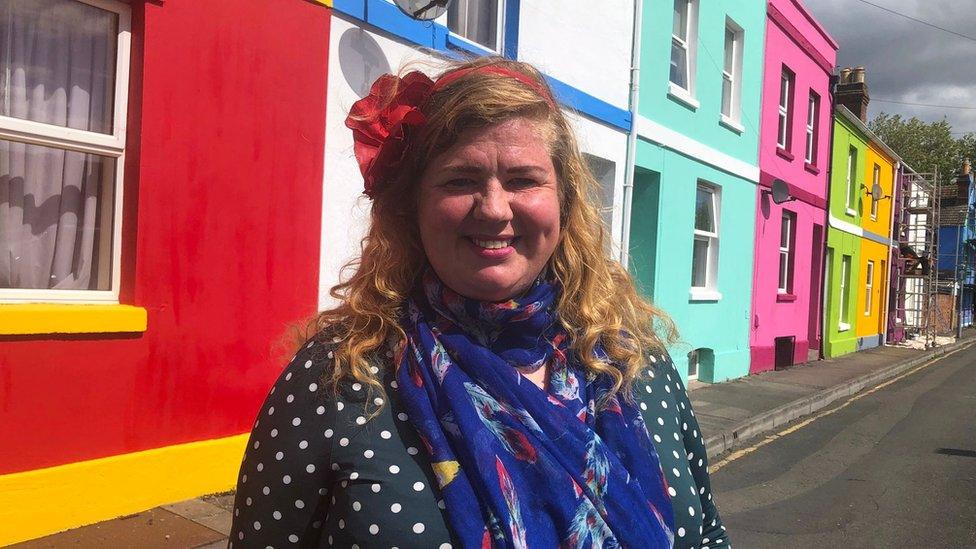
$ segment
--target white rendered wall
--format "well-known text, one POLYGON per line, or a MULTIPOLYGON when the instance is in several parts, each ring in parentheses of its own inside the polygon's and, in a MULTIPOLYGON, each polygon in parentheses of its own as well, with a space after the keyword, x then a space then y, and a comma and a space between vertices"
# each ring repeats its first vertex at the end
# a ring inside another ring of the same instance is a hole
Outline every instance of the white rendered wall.
MULTIPOLYGON (((443 65, 440 59, 421 52, 380 32, 368 31, 342 15, 333 15, 331 22, 324 171, 319 290, 318 308, 326 308, 334 303, 328 291, 339 281, 341 268, 359 254, 361 241, 367 227, 370 202, 362 193, 363 181, 354 156, 351 131, 344 124, 349 109, 354 102, 366 94, 371 83, 380 75, 388 72, 397 73, 408 63, 419 69, 437 73, 443 65)), ((626 158, 626 133, 567 111, 583 151, 616 163, 613 194, 612 233, 615 252, 619 246, 622 218, 622 192, 626 158)), ((572 56, 572 52, 558 53, 554 50, 552 56, 572 56)), ((523 2, 522 23, 527 19, 523 2)), ((622 90, 625 104, 627 82, 622 90)))
POLYGON ((597 2, 556 2, 522 1, 520 5, 518 52, 519 60, 536 64, 547 74, 622 109, 628 109, 634 0, 601 0, 597 2))

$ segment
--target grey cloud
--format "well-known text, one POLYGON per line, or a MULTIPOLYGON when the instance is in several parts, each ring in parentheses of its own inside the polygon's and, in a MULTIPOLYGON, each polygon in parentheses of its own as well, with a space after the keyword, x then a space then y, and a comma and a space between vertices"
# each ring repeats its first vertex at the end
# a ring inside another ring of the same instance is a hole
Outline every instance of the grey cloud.
MULTIPOLYGON (((856 0, 806 0, 805 4, 841 46, 838 55, 838 66, 865 66, 872 102, 869 107, 871 117, 882 111, 932 121, 948 118, 955 132, 976 131, 976 110, 932 108, 886 103, 881 99, 906 102, 976 107, 976 41, 963 38, 902 18, 856 0)), ((869 0, 874 3, 960 33, 976 37, 976 2, 969 0, 869 0)))

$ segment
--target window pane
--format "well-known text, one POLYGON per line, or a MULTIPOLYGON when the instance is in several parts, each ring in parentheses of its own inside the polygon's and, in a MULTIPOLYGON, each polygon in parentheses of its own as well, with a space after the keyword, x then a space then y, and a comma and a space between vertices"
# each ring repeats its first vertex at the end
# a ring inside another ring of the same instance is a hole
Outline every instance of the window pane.
POLYGON ((785 115, 780 114, 778 118, 778 139, 777 144, 781 147, 786 147, 787 133, 787 120, 785 115))
POLYGON ((584 157, 594 177, 600 185, 602 202, 601 207, 601 211, 604 223, 608 231, 612 226, 612 219, 614 199, 615 179, 615 163, 609 160, 585 153, 584 157))
POLYGON ((699 187, 697 191, 695 226, 696 230, 715 233, 714 213, 713 208, 713 193, 706 189, 699 187))
POLYGON ((789 75, 784 71, 781 78, 781 86, 780 91, 779 104, 783 109, 787 109, 788 107, 789 88, 790 82, 789 75))
POLYGON ((670 81, 676 85, 686 89, 688 88, 687 71, 687 52, 684 46, 672 39, 670 75, 670 81))
POLYGON ((673 30, 673 35, 684 41, 687 41, 687 20, 689 1, 687 0, 675 0, 674 5, 673 30))
POLYGON ((783 291, 787 290, 788 272, 788 254, 781 252, 779 256, 779 284, 778 288, 783 291))
POLYGON ((723 75, 722 94, 721 113, 728 117, 731 117, 732 87, 732 83, 728 78, 723 75))
POLYGON ((448 27, 451 32, 493 50, 498 48, 498 0, 456 0, 448 7, 448 27))
POLYGON ((728 28, 726 28, 725 37, 725 45, 724 68, 725 73, 733 74, 735 39, 735 32, 728 28))
POLYGON ((781 232, 780 247, 784 249, 789 249, 789 244, 791 228, 791 220, 789 216, 783 215, 781 222, 781 232))
POLYGON ((707 269, 709 241, 707 238, 701 238, 697 237, 694 239, 693 250, 692 281, 692 287, 707 287, 707 269))
POLYGON ((118 15, 74 0, 4 0, 0 5, 0 115, 60 126, 108 134, 112 132, 116 55, 118 28, 118 15))
POLYGON ((115 160, 111 158, 35 145, 0 140, 0 196, 7 197, 0 204, 0 288, 36 289, 111 290, 111 269, 115 160))

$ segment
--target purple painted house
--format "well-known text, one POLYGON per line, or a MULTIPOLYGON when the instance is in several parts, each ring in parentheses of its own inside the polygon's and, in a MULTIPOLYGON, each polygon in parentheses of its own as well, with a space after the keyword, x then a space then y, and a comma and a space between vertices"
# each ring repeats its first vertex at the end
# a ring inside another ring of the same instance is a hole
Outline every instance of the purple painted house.
POLYGON ((821 338, 821 296, 824 241, 827 222, 827 175, 830 158, 831 105, 830 80, 836 60, 837 44, 813 17, 800 0, 769 0, 767 7, 765 65, 762 102, 759 164, 761 173, 757 196, 752 312, 750 330, 751 374, 818 358, 821 338))

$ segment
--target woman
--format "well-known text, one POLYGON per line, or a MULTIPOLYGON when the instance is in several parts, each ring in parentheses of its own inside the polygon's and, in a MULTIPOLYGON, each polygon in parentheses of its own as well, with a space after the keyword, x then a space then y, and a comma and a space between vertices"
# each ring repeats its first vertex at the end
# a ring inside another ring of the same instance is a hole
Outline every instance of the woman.
POLYGON ((230 542, 232 546, 453 547, 671 547, 727 546, 728 542, 711 499, 703 441, 680 378, 663 350, 674 334, 669 320, 639 297, 628 274, 604 255, 604 234, 595 198, 597 185, 587 169, 569 125, 540 74, 527 64, 487 57, 448 69, 435 82, 419 72, 379 78, 368 96, 354 105, 348 120, 371 205, 371 225, 352 276, 331 291, 341 304, 317 316, 313 336, 278 379, 255 424, 241 470, 230 542))

